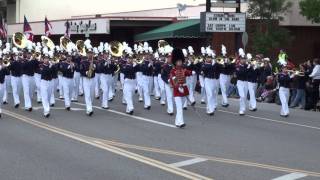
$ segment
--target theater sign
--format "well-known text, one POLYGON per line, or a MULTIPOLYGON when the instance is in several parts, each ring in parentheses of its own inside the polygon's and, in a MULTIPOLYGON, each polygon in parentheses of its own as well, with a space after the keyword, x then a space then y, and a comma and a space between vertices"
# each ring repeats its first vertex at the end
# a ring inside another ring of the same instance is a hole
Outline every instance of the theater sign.
POLYGON ((200 28, 201 32, 245 32, 246 28, 246 17, 245 13, 220 13, 206 12, 202 12, 201 15, 201 19, 200 28))
MULTIPOLYGON (((70 30, 70 34, 110 34, 110 20, 106 18, 97 18, 95 19, 77 19, 65 20, 51 21, 51 24, 53 28, 52 31, 52 35, 60 35, 65 34, 67 24, 69 23, 70 30)), ((34 35, 43 35, 44 33, 44 22, 31 22, 30 24, 33 31, 34 35)), ((23 32, 23 23, 18 23, 20 24, 9 24, 8 27, 8 34, 11 35, 16 32, 23 32)))

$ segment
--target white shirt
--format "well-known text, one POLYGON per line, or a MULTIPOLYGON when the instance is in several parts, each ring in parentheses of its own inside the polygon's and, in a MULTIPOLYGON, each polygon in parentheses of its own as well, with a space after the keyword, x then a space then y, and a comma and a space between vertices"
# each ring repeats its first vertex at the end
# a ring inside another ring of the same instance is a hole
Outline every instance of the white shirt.
POLYGON ((314 79, 320 79, 320 65, 319 64, 314 67, 312 72, 309 76, 313 78, 314 79))

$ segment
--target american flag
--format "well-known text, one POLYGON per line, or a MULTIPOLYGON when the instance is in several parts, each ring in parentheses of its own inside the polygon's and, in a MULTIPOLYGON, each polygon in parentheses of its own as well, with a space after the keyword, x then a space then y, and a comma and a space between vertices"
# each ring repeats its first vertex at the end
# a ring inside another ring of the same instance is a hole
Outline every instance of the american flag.
POLYGON ((45 34, 48 38, 51 34, 52 32, 52 26, 50 22, 48 20, 46 16, 45 19, 45 34))
POLYGON ((70 24, 68 20, 67 20, 65 24, 66 29, 65 34, 64 36, 70 38, 70 24))
POLYGON ((28 40, 33 41, 33 37, 34 35, 32 31, 31 27, 26 18, 26 16, 24 16, 24 25, 23 30, 28 40))
POLYGON ((2 39, 6 39, 7 37, 7 25, 3 18, 1 16, 0 21, 0 36, 2 39))

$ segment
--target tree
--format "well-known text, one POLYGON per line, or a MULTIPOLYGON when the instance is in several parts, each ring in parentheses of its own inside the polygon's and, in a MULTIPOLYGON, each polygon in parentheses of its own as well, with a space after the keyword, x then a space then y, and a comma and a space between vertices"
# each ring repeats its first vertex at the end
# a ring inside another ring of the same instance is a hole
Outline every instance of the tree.
POLYGON ((288 44, 292 39, 290 35, 290 31, 284 28, 278 26, 278 22, 281 21, 286 13, 292 5, 291 1, 285 0, 249 0, 248 14, 250 18, 258 20, 257 26, 259 27, 253 30, 253 48, 256 53, 261 53, 265 54, 276 48, 282 47, 288 44))
POLYGON ((300 10, 300 14, 304 16, 313 23, 320 23, 320 0, 303 0, 299 2, 300 10))

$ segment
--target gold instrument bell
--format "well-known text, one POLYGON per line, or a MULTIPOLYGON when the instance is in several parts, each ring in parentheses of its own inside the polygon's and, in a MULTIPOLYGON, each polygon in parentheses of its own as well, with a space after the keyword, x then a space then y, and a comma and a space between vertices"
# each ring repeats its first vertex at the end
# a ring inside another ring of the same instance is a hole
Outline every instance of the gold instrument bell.
POLYGON ((42 45, 47 47, 51 50, 52 50, 56 47, 55 46, 52 40, 46 36, 41 36, 42 44, 42 45))
POLYGON ((123 54, 123 50, 124 50, 123 46, 120 42, 116 41, 113 41, 108 44, 110 44, 109 49, 110 52, 112 56, 119 57, 121 57, 123 54))
POLYGON ((27 40, 26 36, 22 33, 21 32, 17 32, 13 34, 13 36, 12 41, 14 45, 18 48, 23 49, 27 46, 27 40))
POLYGON ((83 40, 77 40, 76 43, 76 47, 78 51, 81 56, 86 56, 86 51, 85 47, 84 42, 83 40))
POLYGON ((67 45, 72 42, 68 37, 62 36, 60 39, 60 45, 66 52, 67 50, 67 45))
POLYGON ((10 59, 6 57, 6 58, 3 59, 2 63, 4 67, 6 67, 10 66, 11 61, 10 60, 10 59))

